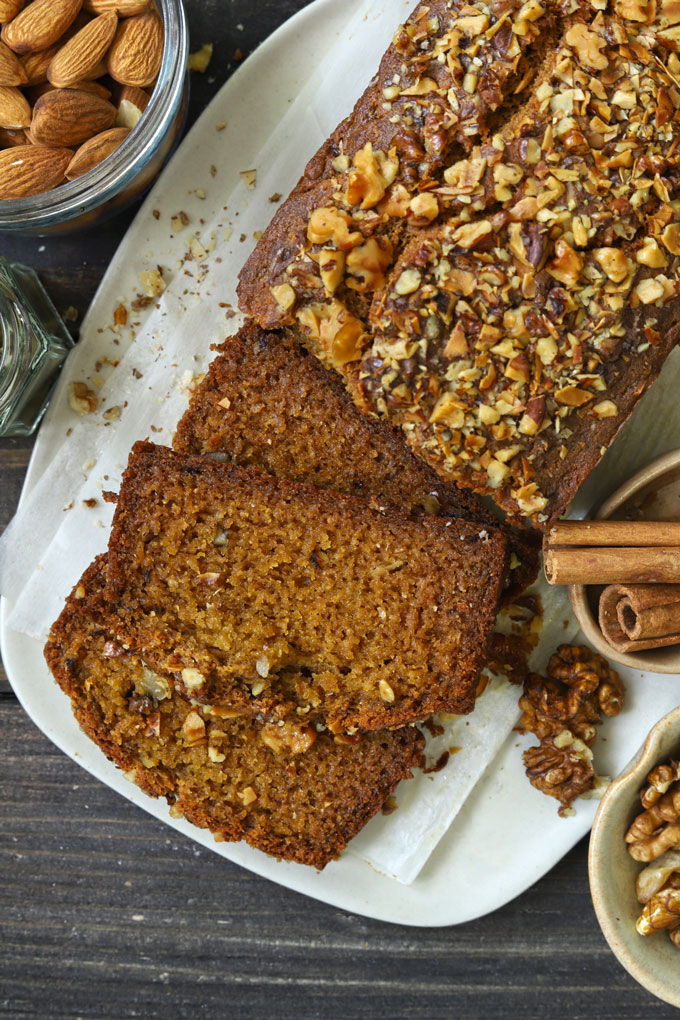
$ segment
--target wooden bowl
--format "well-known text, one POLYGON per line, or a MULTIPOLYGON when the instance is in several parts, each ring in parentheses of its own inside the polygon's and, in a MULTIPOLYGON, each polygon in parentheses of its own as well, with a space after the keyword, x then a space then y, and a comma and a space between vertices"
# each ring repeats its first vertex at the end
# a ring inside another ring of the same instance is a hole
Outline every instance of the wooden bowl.
MULTIPOLYGON (((635 474, 606 500, 593 516, 597 520, 607 519, 665 521, 680 521, 680 449, 662 456, 635 474)), ((575 615, 587 640, 605 657, 636 669, 668 674, 680 674, 680 645, 631 653, 618 652, 605 640, 598 623, 598 601, 603 588, 599 586, 571 585, 570 598, 575 615)))
POLYGON ((635 887, 636 877, 645 866, 629 856, 624 838, 625 833, 634 819, 642 810, 638 794, 652 768, 680 755, 680 706, 661 719, 650 732, 643 746, 626 770, 610 785, 599 806, 590 838, 588 866, 593 905, 603 933, 613 952, 632 977, 657 997, 680 1008, 680 950, 673 945, 665 932, 643 937, 636 932, 635 923, 642 909, 637 899, 635 887))

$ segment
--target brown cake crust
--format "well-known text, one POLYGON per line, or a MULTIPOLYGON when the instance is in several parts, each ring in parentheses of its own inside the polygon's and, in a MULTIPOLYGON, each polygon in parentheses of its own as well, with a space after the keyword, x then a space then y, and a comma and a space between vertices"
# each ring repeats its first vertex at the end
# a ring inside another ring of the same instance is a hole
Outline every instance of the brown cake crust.
POLYGON ((506 541, 497 529, 426 514, 414 521, 387 503, 375 510, 363 501, 222 464, 202 456, 183 456, 149 443, 137 443, 133 449, 120 491, 109 547, 107 595, 115 611, 117 637, 137 650, 155 671, 186 687, 193 698, 259 714, 319 714, 335 732, 351 728, 376 729, 415 721, 435 711, 468 712, 473 706, 478 674, 493 624, 506 564, 506 541))
POLYGON ((538 570, 538 552, 533 536, 502 525, 474 494, 443 482, 439 475, 411 453, 400 430, 360 412, 347 393, 338 374, 328 370, 285 331, 265 331, 249 319, 236 335, 214 348, 219 355, 211 362, 206 376, 192 396, 189 408, 178 425, 173 444, 177 453, 221 455, 237 466, 252 466, 273 475, 366 498, 386 500, 409 511, 437 513, 502 528, 513 555, 503 600, 510 600, 534 580, 538 570))
POLYGON ((680 288, 680 57, 676 10, 670 0, 610 0, 596 5, 530 0, 526 3, 420 4, 392 44, 377 78, 351 116, 322 149, 254 252, 241 277, 241 306, 268 326, 291 322, 305 345, 344 374, 352 395, 361 408, 402 427, 413 450, 446 478, 492 497, 507 513, 545 529, 558 517, 619 431, 680 337, 675 320, 680 288))
POLYGON ((60 687, 71 700, 75 717, 87 735, 149 796, 166 798, 175 812, 224 841, 245 841, 265 853, 321 869, 341 852, 384 803, 401 779, 409 779, 420 760, 424 740, 415 727, 365 734, 354 741, 301 726, 273 726, 253 717, 227 718, 201 712, 156 677, 133 651, 125 651, 116 640, 100 593, 105 577, 105 557, 100 557, 86 570, 52 629, 45 650, 46 660, 60 687))

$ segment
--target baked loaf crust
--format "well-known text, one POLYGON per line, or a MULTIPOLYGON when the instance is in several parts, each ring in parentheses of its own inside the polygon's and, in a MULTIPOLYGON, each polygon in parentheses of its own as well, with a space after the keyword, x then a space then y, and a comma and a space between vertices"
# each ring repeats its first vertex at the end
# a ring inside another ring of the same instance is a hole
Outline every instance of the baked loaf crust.
POLYGON ((241 307, 269 326, 292 323, 313 351, 342 372, 358 405, 402 427, 412 448, 448 479, 492 496, 505 511, 546 528, 562 511, 618 432, 680 336, 674 317, 680 288, 679 124, 680 16, 673 0, 600 0, 592 5, 540 1, 421 4, 395 37, 376 82, 310 165, 290 199, 281 209, 241 275, 241 307))
POLYGON ((100 557, 83 575, 54 626, 45 649, 46 660, 62 690, 70 697, 75 717, 87 735, 149 796, 166 798, 175 812, 226 841, 243 840, 266 853, 321 869, 338 854, 380 808, 401 779, 409 779, 422 754, 423 738, 415 727, 364 734, 351 739, 317 732, 299 723, 276 726, 252 717, 225 718, 216 710, 200 711, 180 696, 133 651, 126 651, 117 641, 100 592, 105 579, 105 557, 100 557))
POLYGON ((264 331, 251 320, 222 345, 214 348, 218 353, 179 424, 173 445, 177 453, 219 455, 239 466, 252 466, 278 477, 367 498, 388 501, 409 511, 435 513, 499 527, 506 536, 513 554, 503 599, 510 600, 534 580, 538 569, 538 552, 532 536, 500 524, 474 494, 443 482, 436 472, 411 453, 400 430, 360 412, 347 393, 338 374, 327 370, 285 331, 264 331))
POLYGON ((202 456, 182 456, 147 442, 134 446, 119 495, 109 547, 107 597, 115 607, 117 639, 135 648, 155 672, 170 677, 194 699, 264 716, 319 715, 334 732, 402 725, 437 711, 464 712, 472 710, 479 671, 493 624, 506 564, 506 541, 497 529, 426 514, 413 521, 386 503, 376 510, 360 500, 233 467, 202 456))

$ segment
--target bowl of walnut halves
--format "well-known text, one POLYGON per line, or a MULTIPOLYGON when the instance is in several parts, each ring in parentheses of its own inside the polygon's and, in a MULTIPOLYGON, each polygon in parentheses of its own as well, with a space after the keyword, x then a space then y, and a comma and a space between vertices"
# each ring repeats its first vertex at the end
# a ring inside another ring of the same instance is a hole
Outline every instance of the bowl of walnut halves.
POLYGON ((660 999, 680 1008, 680 710, 679 706, 660 720, 650 732, 643 746, 626 770, 611 784, 600 804, 592 830, 589 852, 589 876, 594 908, 604 935, 619 961, 638 982, 660 999))

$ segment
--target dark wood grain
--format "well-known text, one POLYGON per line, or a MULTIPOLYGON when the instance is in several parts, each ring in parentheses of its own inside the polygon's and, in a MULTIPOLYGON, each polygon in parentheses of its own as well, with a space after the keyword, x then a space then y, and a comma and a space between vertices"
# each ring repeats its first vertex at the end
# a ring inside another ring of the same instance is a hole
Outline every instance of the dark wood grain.
MULTIPOLYGON (((252 875, 173 832, 90 777, 52 746, 24 714, 0 671, 0 1016, 12 1018, 119 1020, 126 1018, 237 1018, 398 1020, 402 1018, 624 1020, 675 1016, 676 1011, 651 997, 628 977, 607 948, 592 911, 587 880, 585 839, 549 875, 505 908, 469 924, 449 929, 418 929, 377 923, 319 904, 252 875)), ((233 71, 237 49, 246 55, 289 16, 306 5, 304 0, 186 0, 194 50, 209 40, 216 47, 208 74, 192 78, 191 120, 233 71)), ((0 235, 0 250, 37 268, 59 308, 85 310, 131 218, 132 211, 91 233, 49 239, 0 235)), ((0 529, 4 529, 16 506, 31 447, 30 440, 0 440, 0 529)))

